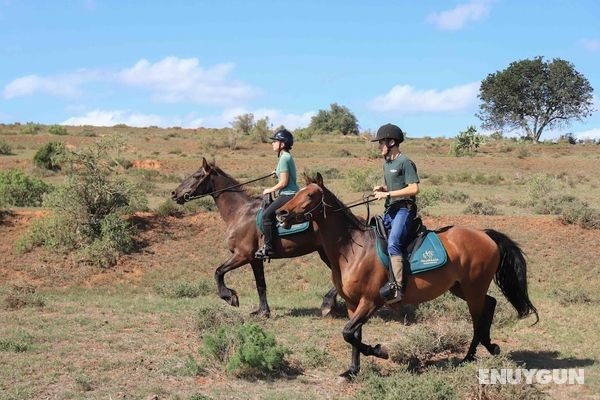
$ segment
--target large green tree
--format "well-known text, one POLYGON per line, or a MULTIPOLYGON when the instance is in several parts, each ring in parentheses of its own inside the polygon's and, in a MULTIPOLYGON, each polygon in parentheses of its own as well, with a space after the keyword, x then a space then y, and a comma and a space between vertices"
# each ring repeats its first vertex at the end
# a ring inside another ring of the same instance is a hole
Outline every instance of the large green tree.
POLYGON ((319 110, 317 114, 311 118, 309 129, 315 132, 329 134, 337 131, 345 135, 350 134, 358 134, 359 132, 358 122, 356 116, 346 107, 334 103, 330 105, 330 110, 319 110))
POLYGON ((593 108, 593 89, 585 76, 578 72, 570 62, 558 58, 546 63, 541 56, 536 58, 517 61, 512 63, 505 69, 489 75, 481 82, 479 97, 482 101, 478 116, 483 122, 483 127, 490 129, 522 129, 527 138, 538 142, 545 128, 565 126, 572 120, 581 120, 591 115, 593 108))

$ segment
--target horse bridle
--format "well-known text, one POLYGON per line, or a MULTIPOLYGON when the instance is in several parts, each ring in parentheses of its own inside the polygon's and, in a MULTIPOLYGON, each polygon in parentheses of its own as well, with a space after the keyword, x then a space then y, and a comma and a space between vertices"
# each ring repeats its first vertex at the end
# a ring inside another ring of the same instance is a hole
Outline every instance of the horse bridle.
POLYGON ((315 212, 322 208, 324 218, 326 218, 326 207, 334 208, 325 202, 324 197, 324 193, 323 189, 319 186, 315 184, 319 190, 321 196, 321 200, 311 209, 301 214, 294 213, 292 221, 296 223, 301 223, 305 222, 310 221, 315 217, 315 212))

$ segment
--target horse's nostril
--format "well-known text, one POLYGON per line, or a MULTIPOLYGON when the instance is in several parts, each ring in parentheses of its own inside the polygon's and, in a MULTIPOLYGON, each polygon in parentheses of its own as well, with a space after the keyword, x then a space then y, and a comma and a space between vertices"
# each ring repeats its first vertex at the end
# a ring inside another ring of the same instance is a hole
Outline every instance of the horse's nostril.
POLYGON ((289 215, 289 211, 285 210, 279 210, 275 213, 279 216, 285 216, 289 215))
POLYGON ((177 197, 175 191, 172 191, 171 194, 171 198, 174 199, 177 197))
POLYGON ((190 199, 190 195, 189 193, 185 193, 183 196, 184 200, 188 201, 190 199))

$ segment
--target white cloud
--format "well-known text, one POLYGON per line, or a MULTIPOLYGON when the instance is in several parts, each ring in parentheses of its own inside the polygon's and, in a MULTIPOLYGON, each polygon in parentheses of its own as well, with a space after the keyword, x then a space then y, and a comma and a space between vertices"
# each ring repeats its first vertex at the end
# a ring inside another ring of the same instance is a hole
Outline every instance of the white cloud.
POLYGON ((598 39, 585 39, 581 41, 584 47, 584 48, 591 52, 595 52, 600 50, 600 40, 598 39))
POLYGON ((473 82, 467 84, 453 87, 443 90, 434 90, 436 89, 423 90, 417 89, 409 85, 396 85, 387 93, 372 100, 368 105, 373 109, 380 112, 395 111, 402 113, 435 112, 443 112, 463 110, 475 104, 480 84, 480 82, 473 82))
POLYGON ((160 116, 152 114, 147 114, 135 113, 129 110, 94 110, 88 112, 81 116, 69 118, 60 124, 65 125, 73 125, 112 126, 118 124, 125 124, 129 126, 140 127, 152 126, 152 125, 165 127, 179 125, 175 123, 170 123, 160 116))
POLYGON ((253 113, 255 121, 264 117, 268 117, 273 127, 282 125, 291 130, 310 125, 309 124, 312 117, 317 112, 311 111, 300 114, 284 113, 275 109, 262 109, 250 110, 240 107, 225 109, 222 114, 195 119, 191 121, 185 126, 196 127, 201 126, 218 128, 230 126, 230 124, 237 116, 248 113, 253 113))
POLYGON ((256 93, 255 89, 244 83, 235 81, 229 77, 234 67, 231 63, 218 65, 208 68, 204 68, 200 66, 197 58, 184 59, 175 57, 168 57, 153 64, 145 59, 138 61, 133 67, 122 70, 117 75, 119 80, 126 85, 143 88, 149 90, 155 100, 169 103, 188 101, 201 104, 230 104, 253 97, 256 93))
POLYGON ((600 139, 600 128, 595 128, 588 130, 579 132, 575 132, 574 134, 577 139, 600 139))
POLYGON ((39 92, 61 97, 73 98, 78 97, 81 93, 80 86, 87 82, 100 79, 101 73, 96 70, 88 70, 82 69, 69 74, 65 74, 46 77, 41 77, 37 75, 29 75, 18 78, 6 85, 3 91, 3 96, 7 99, 22 96, 32 95, 39 92))
POLYGON ((427 22, 431 23, 439 29, 447 31, 456 31, 462 29, 467 22, 484 20, 489 15, 492 4, 492 0, 473 0, 470 2, 461 4, 450 10, 430 14, 427 18, 427 22))

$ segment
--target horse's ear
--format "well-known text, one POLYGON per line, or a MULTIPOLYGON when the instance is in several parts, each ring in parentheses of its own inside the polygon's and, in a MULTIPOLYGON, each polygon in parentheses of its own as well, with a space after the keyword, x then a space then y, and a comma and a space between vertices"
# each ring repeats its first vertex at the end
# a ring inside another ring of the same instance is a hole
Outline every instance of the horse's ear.
POLYGON ((317 171, 316 180, 315 178, 315 183, 320 187, 324 187, 323 180, 323 178, 319 171, 318 173, 317 171))
POLYGON ((304 173, 305 185, 309 185, 309 184, 313 183, 311 178, 308 174, 304 173))
POLYGON ((202 170, 203 168, 206 172, 210 171, 211 167, 210 165, 204 157, 202 159, 202 170))

